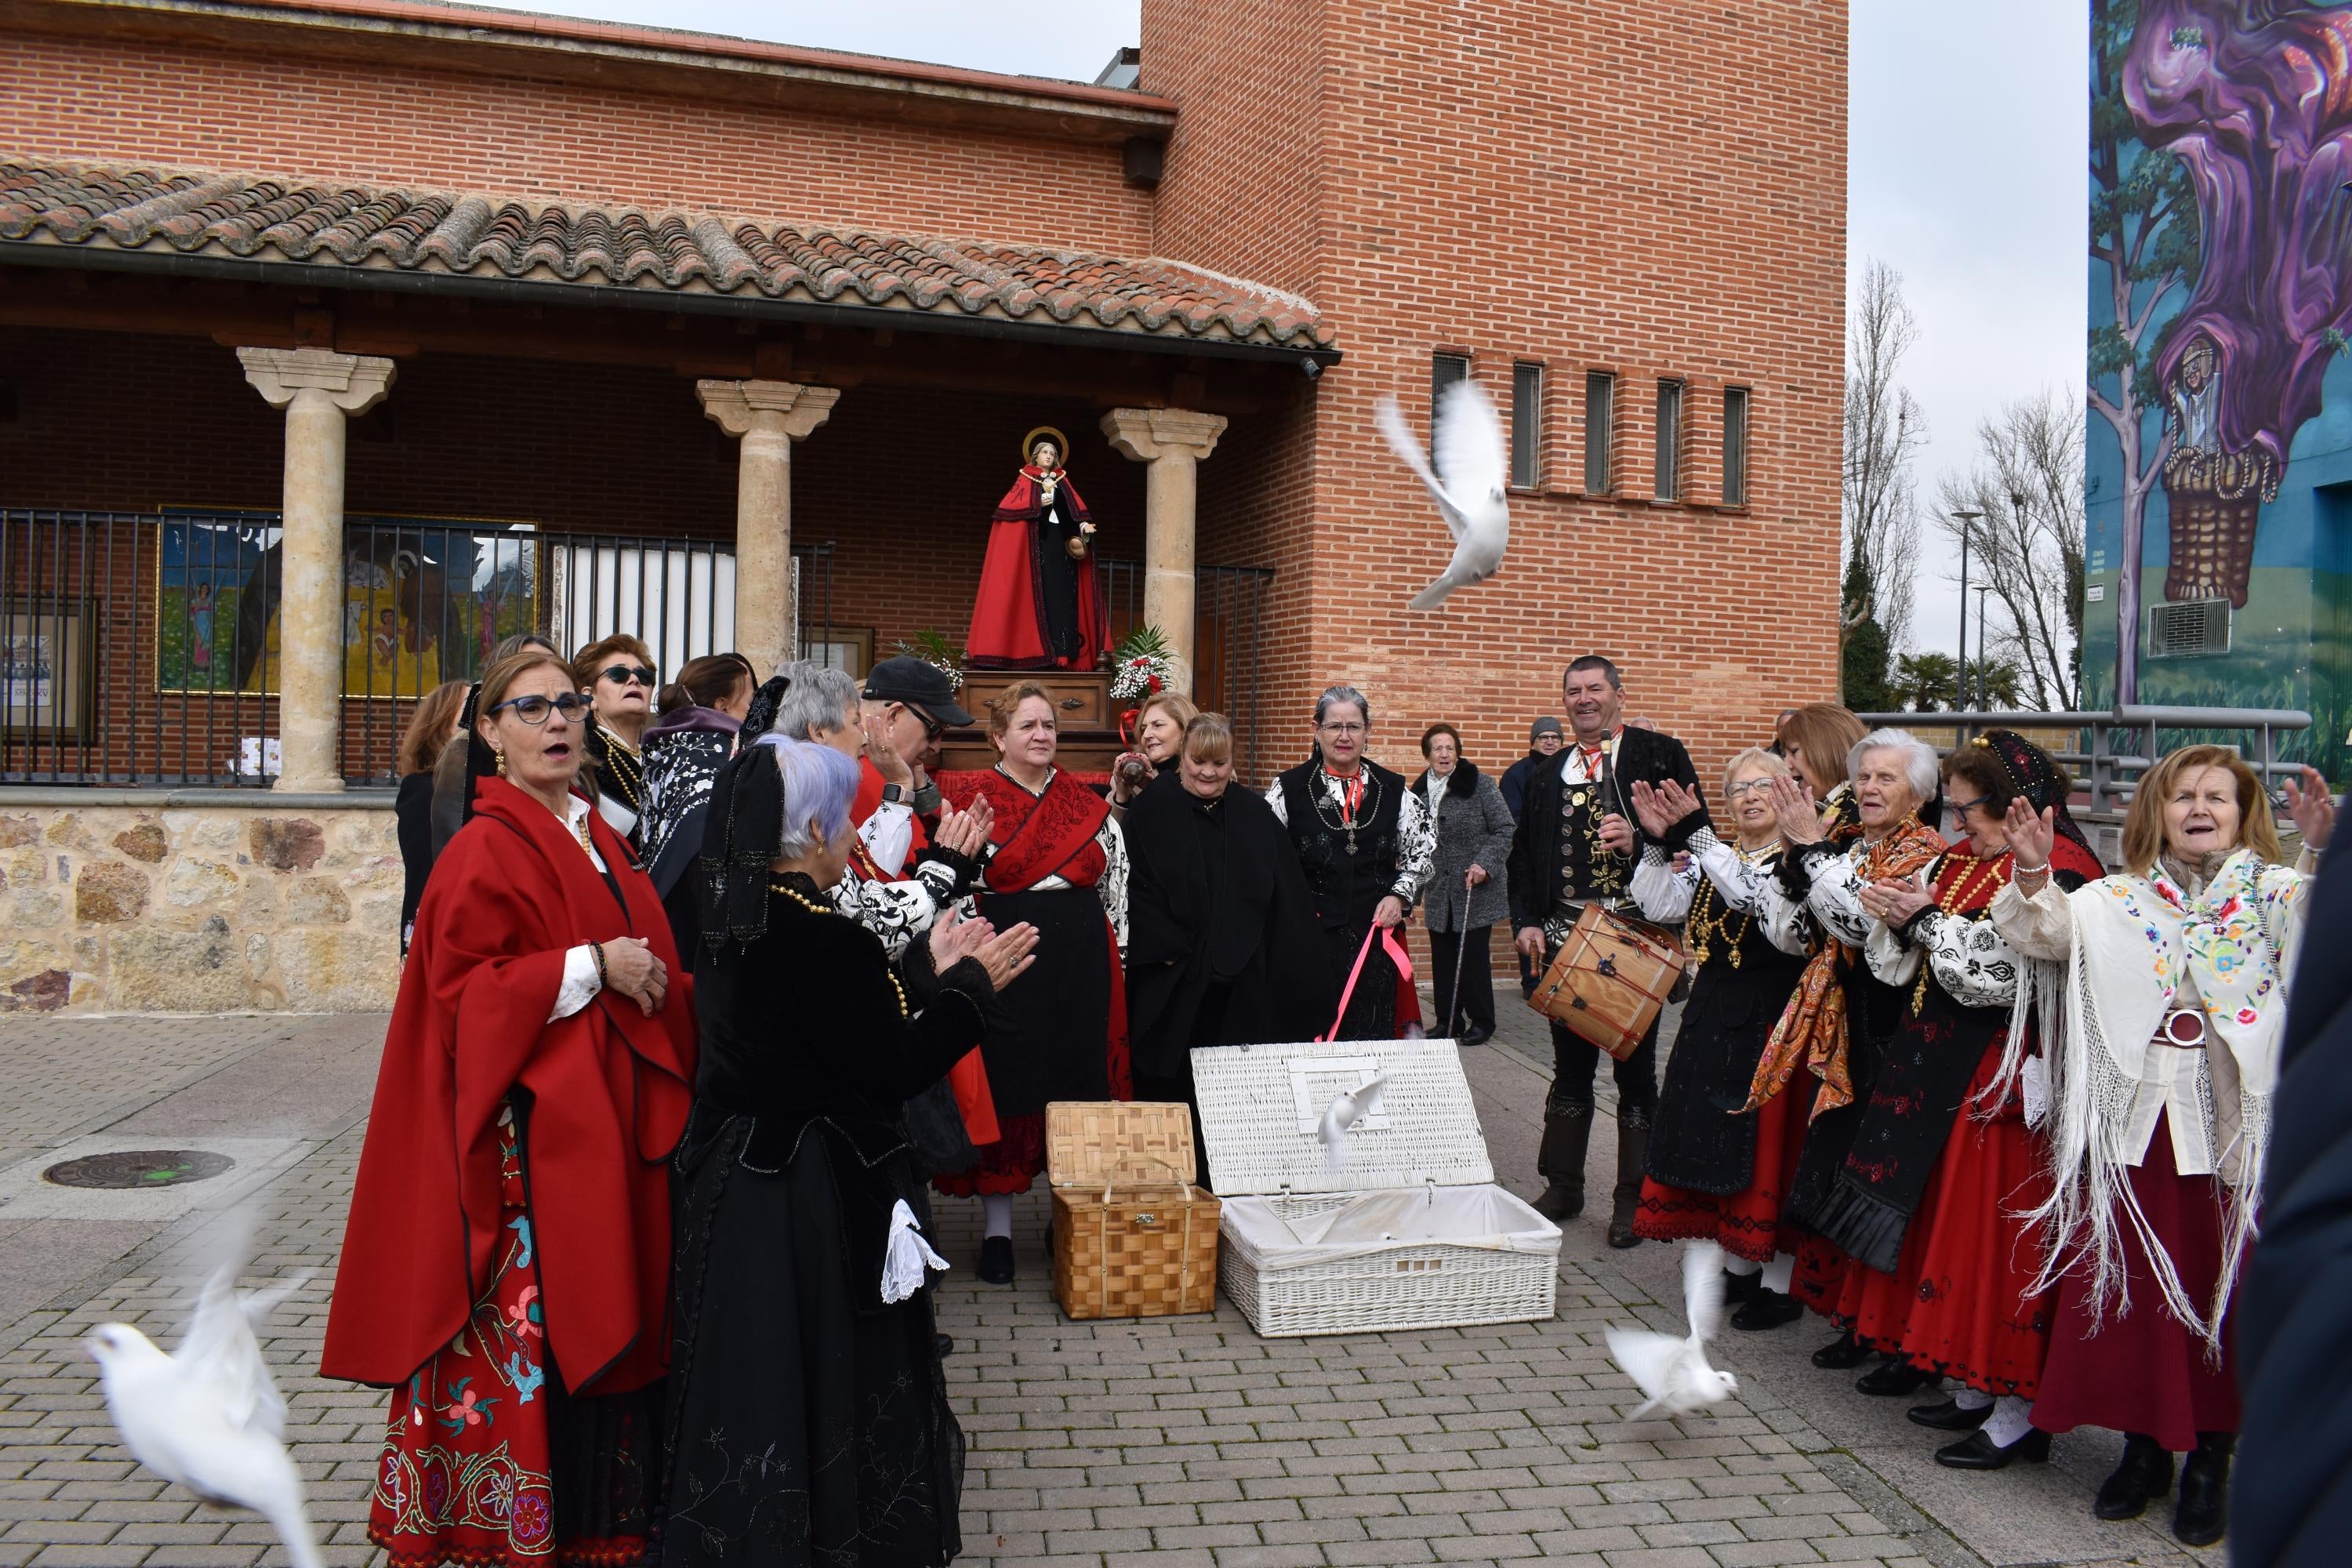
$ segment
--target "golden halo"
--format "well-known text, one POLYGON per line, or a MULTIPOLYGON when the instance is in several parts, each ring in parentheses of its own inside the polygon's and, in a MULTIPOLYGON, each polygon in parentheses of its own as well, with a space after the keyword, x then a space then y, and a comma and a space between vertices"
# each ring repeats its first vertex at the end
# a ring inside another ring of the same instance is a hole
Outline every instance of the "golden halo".
POLYGON ((1070 451, 1068 440, 1059 429, 1052 426, 1039 426, 1031 430, 1024 437, 1021 447, 1023 462, 1027 465, 1032 459, 1034 447, 1041 438, 1050 437, 1066 463, 1070 451))

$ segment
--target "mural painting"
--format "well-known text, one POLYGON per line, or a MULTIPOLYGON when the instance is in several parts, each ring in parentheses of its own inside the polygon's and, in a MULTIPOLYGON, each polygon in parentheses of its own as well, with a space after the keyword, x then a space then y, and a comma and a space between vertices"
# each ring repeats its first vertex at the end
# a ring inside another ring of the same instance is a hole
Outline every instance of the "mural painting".
POLYGON ((2091 330, 2087 359, 2094 574, 2104 565, 2115 590, 2115 621, 2094 640, 2110 644, 2120 700, 2211 700, 2270 706, 2309 706, 2313 637, 2332 621, 2326 604, 2277 604, 2245 620, 2246 659, 2231 674, 2166 675, 2161 694, 2143 687, 2144 574, 2162 567, 2161 602, 2220 600, 2245 611, 2263 564, 2298 572, 2305 593, 2332 559, 2318 503, 2296 490, 2287 520, 2273 510, 2307 448, 2342 449, 2335 433, 2311 427, 2352 389, 2343 374, 2352 315, 2352 0, 2092 0, 2091 330), (2305 700, 2278 702, 2277 678, 2262 661, 2285 652, 2300 619, 2305 641, 2287 659, 2305 700), (2242 689, 2184 696, 2189 679, 2242 689))

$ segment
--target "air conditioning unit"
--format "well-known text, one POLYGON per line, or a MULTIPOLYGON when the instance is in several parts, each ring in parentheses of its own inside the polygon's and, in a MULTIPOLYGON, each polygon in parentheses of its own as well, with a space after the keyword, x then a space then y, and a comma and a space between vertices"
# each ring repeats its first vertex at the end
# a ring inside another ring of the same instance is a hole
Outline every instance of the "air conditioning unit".
POLYGON ((2231 651, 2232 614, 2230 603, 2224 599, 2208 599, 2153 605, 2148 611, 2147 656, 2152 658, 2204 657, 2227 654, 2231 651))

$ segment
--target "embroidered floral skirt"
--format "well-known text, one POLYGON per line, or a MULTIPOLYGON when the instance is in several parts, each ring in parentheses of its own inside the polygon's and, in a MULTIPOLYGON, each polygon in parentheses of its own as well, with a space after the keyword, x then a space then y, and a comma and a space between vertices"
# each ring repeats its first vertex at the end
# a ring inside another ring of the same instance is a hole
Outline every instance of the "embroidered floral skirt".
POLYGON ((387 1434, 371 1503, 368 1534, 394 1568, 504 1568, 508 1565, 606 1568, 646 1563, 651 1532, 647 1510, 659 1390, 606 1396, 565 1396, 549 1358, 518 1130, 510 1114, 501 1120, 502 1229, 491 1283, 463 1330, 393 1394, 387 1434))
POLYGON ((1645 1175, 1633 1224, 1637 1236, 1658 1240, 1714 1239, 1730 1255, 1761 1263, 1769 1261, 1777 1250, 1792 1250, 1796 1237, 1782 1237, 1781 1209, 1792 1184, 1812 1095, 1813 1079, 1808 1074, 1801 1080, 1808 1092, 1799 1093, 1794 1083, 1759 1109, 1751 1180, 1739 1193, 1721 1195, 1670 1185, 1645 1175))

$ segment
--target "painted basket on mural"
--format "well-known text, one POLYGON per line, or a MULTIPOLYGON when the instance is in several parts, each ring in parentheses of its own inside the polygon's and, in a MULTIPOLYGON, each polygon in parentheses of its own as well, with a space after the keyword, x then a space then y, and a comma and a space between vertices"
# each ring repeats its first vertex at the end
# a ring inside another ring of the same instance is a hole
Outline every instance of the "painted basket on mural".
POLYGON ((1664 928, 1616 914, 1597 903, 1587 903, 1528 1000, 1531 1006, 1618 1060, 1628 1058, 1637 1048, 1685 973, 1688 957, 1672 933, 1664 928))
POLYGON ((1050 1102, 1046 1109, 1047 1163, 1053 1205, 1055 1289, 1057 1302, 1073 1321, 1212 1312, 1213 1309, 1220 1233, 1220 1200, 1193 1184, 1197 1166, 1190 1110, 1181 1103, 1050 1102))
POLYGON ((1223 1199, 1224 1289, 1260 1335, 1277 1338, 1546 1320, 1553 1316, 1561 1231, 1495 1181, 1455 1045, 1444 1039, 1204 1047, 1191 1053, 1207 1151, 1223 1199), (1343 1163, 1334 1170, 1319 1132, 1328 1107, 1378 1076, 1384 1081, 1378 1105, 1346 1137, 1343 1163))

